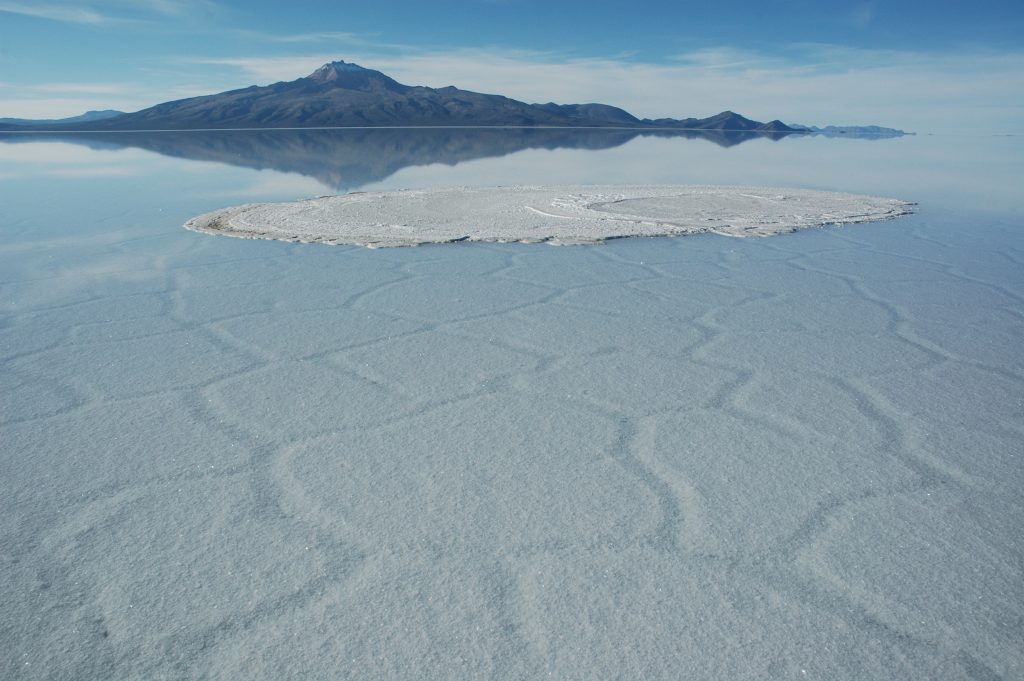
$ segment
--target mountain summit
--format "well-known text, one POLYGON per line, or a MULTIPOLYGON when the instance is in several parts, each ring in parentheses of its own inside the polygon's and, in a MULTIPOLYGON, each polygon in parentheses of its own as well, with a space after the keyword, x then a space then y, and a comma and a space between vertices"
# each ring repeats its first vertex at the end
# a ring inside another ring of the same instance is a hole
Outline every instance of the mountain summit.
POLYGON ((161 130, 318 127, 513 126, 658 128, 785 133, 797 131, 775 120, 768 126, 727 111, 707 119, 640 119, 619 108, 604 104, 530 104, 499 95, 472 92, 454 87, 435 88, 402 84, 380 72, 340 60, 325 64, 307 76, 294 80, 163 103, 140 111, 101 120, 80 122, 74 129, 93 130, 161 130))
POLYGON ((382 91, 404 93, 411 89, 380 72, 342 61, 334 61, 326 64, 317 69, 303 80, 311 81, 325 85, 366 92, 382 91))

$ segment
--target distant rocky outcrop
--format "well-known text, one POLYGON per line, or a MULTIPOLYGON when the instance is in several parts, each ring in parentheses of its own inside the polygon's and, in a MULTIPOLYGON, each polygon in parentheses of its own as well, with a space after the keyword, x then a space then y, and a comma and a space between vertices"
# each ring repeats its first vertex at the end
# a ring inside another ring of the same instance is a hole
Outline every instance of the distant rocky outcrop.
POLYGON ((883 127, 875 125, 859 126, 839 126, 831 125, 823 127, 798 125, 793 125, 792 128, 812 134, 821 135, 828 137, 837 137, 842 136, 872 138, 891 138, 914 134, 898 129, 883 127))

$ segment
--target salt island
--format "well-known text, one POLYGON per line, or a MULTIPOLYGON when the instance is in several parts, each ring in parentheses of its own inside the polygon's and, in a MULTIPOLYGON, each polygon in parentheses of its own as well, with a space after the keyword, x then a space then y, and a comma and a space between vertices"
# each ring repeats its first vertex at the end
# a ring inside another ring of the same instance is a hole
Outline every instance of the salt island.
POLYGON ((614 185, 572 186, 538 186, 464 187, 352 193, 291 202, 248 204, 221 209, 189 219, 184 226, 193 231, 239 237, 375 247, 390 247, 468 241, 581 244, 626 237, 674 236, 710 233, 739 237, 775 235, 813 227, 885 220, 911 213, 913 204, 899 199, 802 189, 671 185, 614 185))

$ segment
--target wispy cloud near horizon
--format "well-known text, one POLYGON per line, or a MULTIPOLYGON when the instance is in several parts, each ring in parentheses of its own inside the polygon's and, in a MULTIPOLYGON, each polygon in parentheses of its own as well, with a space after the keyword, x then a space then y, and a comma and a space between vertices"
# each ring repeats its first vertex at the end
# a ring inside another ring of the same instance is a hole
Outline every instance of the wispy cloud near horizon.
MULTIPOLYGON (((571 58, 554 51, 466 48, 446 50, 383 49, 346 43, 337 50, 275 56, 195 56, 163 60, 193 70, 187 82, 108 83, 77 86, 47 82, 23 90, 22 107, 28 107, 31 93, 64 93, 77 102, 82 94, 109 95, 110 106, 98 104, 92 108, 124 108, 114 101, 129 99, 140 108, 178 97, 208 94, 250 85, 292 80, 307 75, 326 62, 342 59, 381 71, 405 84, 438 87, 452 85, 469 90, 499 94, 529 102, 599 102, 623 108, 643 118, 705 116, 729 109, 760 120, 778 118, 788 123, 819 124, 876 124, 924 132, 962 131, 967 126, 994 132, 1024 132, 1024 51, 998 52, 967 48, 954 52, 930 53, 884 49, 866 49, 814 43, 793 44, 769 54, 742 47, 725 45, 678 53, 662 62, 653 63, 632 58, 571 58), (206 74, 203 81, 196 77, 199 69, 206 74)), ((339 41, 356 42, 365 38, 342 32, 335 34, 339 41)), ((65 109, 59 115, 82 113, 65 109)), ((3 116, 19 115, 0 110, 3 116)))
POLYGON ((51 93, 113 94, 124 94, 135 91, 138 87, 125 83, 42 83, 24 87, 25 89, 36 92, 51 93))
POLYGON ((663 64, 622 59, 566 59, 553 52, 466 49, 398 54, 364 52, 342 55, 327 53, 280 57, 191 58, 193 62, 235 67, 257 83, 291 80, 311 72, 321 64, 340 58, 382 71, 406 84, 438 87, 449 85, 471 90, 501 94, 528 102, 600 102, 621 107, 643 118, 704 116, 730 109, 761 120, 779 118, 787 122, 811 124, 877 124, 923 131, 957 130, 969 125, 996 131, 1024 131, 1024 51, 1009 53, 972 49, 943 53, 862 49, 803 42, 769 55, 745 48, 724 46, 681 53, 663 64))
POLYGON ((0 83, 0 118, 57 119, 79 115, 87 111, 111 109, 129 112, 136 111, 166 101, 205 94, 211 94, 210 90, 198 85, 178 85, 174 87, 125 81, 121 82, 87 83, 41 83, 24 86, 17 86, 7 83, 0 83))

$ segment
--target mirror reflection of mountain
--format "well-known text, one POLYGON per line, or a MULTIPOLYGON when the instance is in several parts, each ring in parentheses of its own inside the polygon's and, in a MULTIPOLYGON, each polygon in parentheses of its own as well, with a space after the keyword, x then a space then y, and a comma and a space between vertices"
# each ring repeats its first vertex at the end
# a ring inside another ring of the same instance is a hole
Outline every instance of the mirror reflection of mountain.
POLYGON ((215 162, 259 170, 268 169, 308 176, 335 190, 349 190, 387 178, 405 167, 438 164, 452 165, 481 158, 498 157, 529 149, 567 149, 600 150, 620 146, 640 136, 675 137, 706 140, 722 146, 730 146, 754 139, 780 140, 787 133, 767 133, 748 131, 675 131, 598 128, 402 128, 198 131, 54 133, 24 133, 0 134, 0 141, 7 143, 50 141, 70 142, 100 149, 138 148, 177 158, 215 162))

